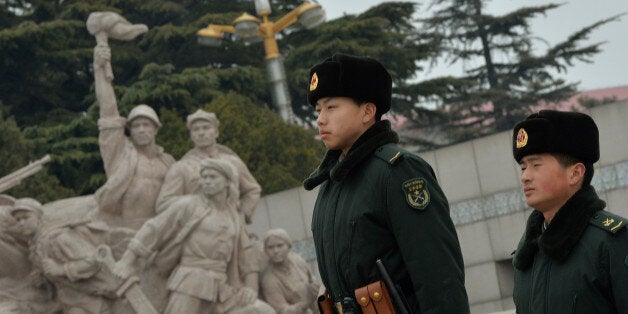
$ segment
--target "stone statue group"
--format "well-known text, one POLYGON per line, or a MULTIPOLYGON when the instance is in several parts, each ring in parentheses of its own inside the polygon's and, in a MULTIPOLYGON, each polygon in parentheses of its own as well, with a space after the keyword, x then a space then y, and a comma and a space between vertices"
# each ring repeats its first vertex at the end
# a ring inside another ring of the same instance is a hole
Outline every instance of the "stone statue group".
POLYGON ((251 222, 255 207, 260 197, 261 188, 244 163, 231 149, 217 143, 219 121, 215 114, 200 109, 187 117, 187 125, 194 147, 177 161, 154 142, 161 124, 158 115, 151 107, 141 104, 132 109, 127 118, 120 116, 112 83, 111 56, 108 39, 131 40, 148 29, 143 25, 134 25, 113 12, 93 12, 87 20, 87 28, 96 38, 93 66, 96 97, 100 107, 99 144, 107 181, 95 194, 42 204, 33 198, 16 199, 7 195, 0 195, 0 313, 231 313, 312 313, 317 311, 315 301, 319 285, 305 261, 291 250, 291 237, 282 229, 269 230, 261 243, 254 241, 244 227, 251 222))

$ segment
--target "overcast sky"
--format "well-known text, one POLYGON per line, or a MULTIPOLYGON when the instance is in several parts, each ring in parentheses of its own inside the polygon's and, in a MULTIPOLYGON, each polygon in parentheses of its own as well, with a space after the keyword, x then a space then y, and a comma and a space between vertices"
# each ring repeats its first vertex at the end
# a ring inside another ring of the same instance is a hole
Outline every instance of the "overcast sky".
MULTIPOLYGON (((553 44, 564 40, 572 33, 599 20, 621 13, 628 13, 628 0, 559 0, 555 2, 536 0, 494 0, 489 2, 488 10, 492 14, 503 14, 523 6, 531 6, 552 3, 565 3, 561 7, 547 12, 547 16, 536 17, 532 22, 532 31, 534 35, 541 37, 553 44)), ((602 26, 592 33, 588 43, 607 42, 602 47, 603 51, 594 58, 592 63, 577 62, 567 73, 560 76, 571 82, 580 81, 579 89, 584 90, 628 85, 628 15, 624 15, 619 22, 613 22, 602 26)), ((326 9, 328 21, 340 17, 344 14, 358 14, 377 4, 389 1, 365 0, 317 0, 326 9)), ((427 75, 432 76, 449 75, 457 75, 462 72, 463 64, 447 68, 440 66, 434 69, 427 75)), ((425 9, 426 5, 421 5, 419 9, 425 9)))

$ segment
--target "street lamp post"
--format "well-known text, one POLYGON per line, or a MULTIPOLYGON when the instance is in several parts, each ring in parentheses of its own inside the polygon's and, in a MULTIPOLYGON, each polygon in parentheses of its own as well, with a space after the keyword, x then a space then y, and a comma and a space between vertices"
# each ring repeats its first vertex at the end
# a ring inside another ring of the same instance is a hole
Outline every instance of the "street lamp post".
POLYGON ((254 42, 262 38, 264 43, 266 66, 269 79, 271 83, 271 95, 275 106, 283 120, 292 123, 294 118, 282 57, 279 51, 276 36, 278 32, 295 23, 299 22, 309 29, 317 26, 325 21, 325 12, 319 4, 304 2, 300 5, 275 22, 269 21, 268 16, 272 13, 268 0, 255 0, 256 13, 261 19, 246 13, 235 19, 232 26, 211 24, 197 32, 199 43, 210 46, 216 47, 220 46, 224 33, 233 33, 247 42, 254 42))

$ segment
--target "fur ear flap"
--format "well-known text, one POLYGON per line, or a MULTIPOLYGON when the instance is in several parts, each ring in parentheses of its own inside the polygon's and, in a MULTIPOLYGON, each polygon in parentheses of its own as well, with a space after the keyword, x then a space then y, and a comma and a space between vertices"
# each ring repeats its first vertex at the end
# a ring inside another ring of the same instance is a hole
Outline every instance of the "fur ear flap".
POLYGON ((603 200, 599 199, 593 187, 589 185, 581 189, 573 196, 561 208, 554 217, 545 232, 542 231, 542 226, 544 219, 542 212, 535 211, 531 214, 528 220, 526 230, 522 239, 519 244, 513 260, 513 266, 520 270, 524 270, 530 267, 537 251, 541 250, 546 255, 557 262, 561 262, 565 261, 584 233, 592 218, 597 211, 603 210, 606 204, 603 200))

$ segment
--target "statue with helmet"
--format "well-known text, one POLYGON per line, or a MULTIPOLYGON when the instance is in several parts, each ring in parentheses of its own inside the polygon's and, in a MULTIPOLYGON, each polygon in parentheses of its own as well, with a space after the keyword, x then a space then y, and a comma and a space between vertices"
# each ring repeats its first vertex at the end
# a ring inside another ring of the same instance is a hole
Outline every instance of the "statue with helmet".
POLYGON ((240 198, 237 208, 238 213, 245 223, 251 224, 255 208, 260 198, 261 187, 240 157, 228 147, 217 143, 220 122, 215 113, 199 109, 195 112, 187 116, 187 127, 194 146, 178 161, 170 168, 166 176, 157 200, 156 211, 160 213, 170 206, 176 199, 183 195, 198 193, 200 189, 200 161, 207 158, 219 159, 228 162, 233 165, 237 173, 240 198))
MULTIPOLYGON (((149 105, 141 104, 132 109, 127 118, 121 117, 118 110, 116 96, 112 85, 113 75, 109 72, 111 68, 111 52, 106 40, 96 36, 98 45, 94 48, 94 62, 93 67, 96 97, 100 108, 100 117, 98 121, 100 150, 107 179, 106 183, 94 194, 99 210, 99 217, 110 225, 138 229, 148 219, 154 216, 157 197, 167 171, 175 161, 172 156, 164 152, 163 148, 155 144, 155 137, 161 125, 157 114, 149 105), (125 127, 129 130, 130 137, 125 136, 125 127)), ((123 19, 103 19, 114 24, 118 32, 135 34, 134 36, 114 37, 128 40, 147 30, 142 27, 132 25, 123 19), (128 32, 123 31, 128 27, 128 32)), ((98 27, 99 20, 90 22, 88 18, 88 29, 96 35, 108 34, 106 30, 113 27, 98 27)))

